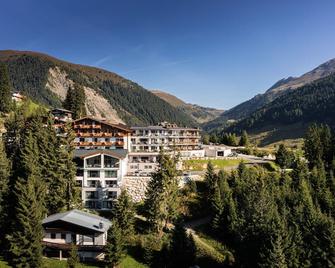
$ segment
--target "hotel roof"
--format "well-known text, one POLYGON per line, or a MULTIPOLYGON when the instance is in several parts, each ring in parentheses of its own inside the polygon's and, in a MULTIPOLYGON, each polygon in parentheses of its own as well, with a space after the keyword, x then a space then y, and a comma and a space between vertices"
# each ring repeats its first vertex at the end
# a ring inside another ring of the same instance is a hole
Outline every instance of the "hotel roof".
POLYGON ((54 222, 59 222, 59 221, 79 226, 94 231, 103 233, 108 230, 111 225, 111 223, 108 219, 92 214, 82 211, 75 209, 63 213, 59 213, 51 215, 43 220, 42 223, 44 226, 54 222))

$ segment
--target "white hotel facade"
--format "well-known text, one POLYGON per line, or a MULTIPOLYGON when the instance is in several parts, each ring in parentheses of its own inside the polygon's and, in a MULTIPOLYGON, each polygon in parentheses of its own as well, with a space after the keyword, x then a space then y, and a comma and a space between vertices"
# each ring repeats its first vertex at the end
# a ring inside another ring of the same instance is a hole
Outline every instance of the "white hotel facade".
POLYGON ((129 128, 124 125, 110 123, 106 121, 88 117, 73 121, 73 127, 76 137, 74 142, 76 149, 74 155, 74 160, 77 166, 76 182, 82 189, 81 194, 84 207, 91 209, 106 210, 111 209, 114 200, 119 196, 122 187, 126 188, 132 196, 134 200, 138 201, 143 197, 147 183, 158 166, 158 158, 161 148, 167 153, 178 152, 182 158, 199 157, 204 156, 204 151, 200 146, 200 130, 195 128, 178 127, 177 125, 164 122, 156 126, 140 127, 135 127, 129 128))

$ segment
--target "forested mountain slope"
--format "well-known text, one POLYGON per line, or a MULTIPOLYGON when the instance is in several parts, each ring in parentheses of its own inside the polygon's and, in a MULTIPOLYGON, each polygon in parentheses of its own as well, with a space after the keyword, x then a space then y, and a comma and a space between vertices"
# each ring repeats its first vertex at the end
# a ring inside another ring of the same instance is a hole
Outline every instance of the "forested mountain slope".
POLYGON ((162 99, 170 104, 175 107, 178 108, 190 116, 199 123, 205 123, 210 121, 213 120, 221 115, 224 111, 222 110, 213 108, 205 107, 194 104, 187 103, 173 95, 162 91, 160 90, 152 90, 151 92, 162 99))
POLYGON ((333 127, 335 126, 335 73, 327 77, 322 78, 279 97, 273 101, 254 112, 249 116, 235 124, 225 129, 225 131, 241 132, 242 130, 246 130, 250 133, 255 134, 262 132, 268 132, 273 136, 278 136, 278 139, 300 137, 306 128, 313 122, 326 123, 333 127), (282 132, 285 128, 285 134, 282 132))
POLYGON ((231 109, 224 112, 221 116, 214 120, 204 125, 205 129, 210 130, 222 127, 226 124, 227 120, 239 120, 245 118, 253 112, 265 105, 268 104, 277 98, 292 91, 321 78, 326 77, 331 74, 335 72, 335 58, 320 65, 316 68, 311 71, 306 73, 299 77, 290 77, 286 79, 282 79, 277 82, 272 86, 263 94, 259 94, 252 98, 236 106, 231 109))
POLYGON ((139 85, 116 74, 102 69, 65 62, 44 54, 33 52, 5 50, 7 51, 0 51, 0 61, 7 62, 13 89, 20 92, 38 102, 50 106, 60 106, 66 95, 67 90, 71 84, 77 83, 84 86, 87 101, 86 104, 87 114, 98 117, 104 117, 111 121, 122 122, 133 125, 154 124, 161 121, 167 121, 174 122, 180 125, 196 125, 196 122, 188 115, 153 94, 139 85))

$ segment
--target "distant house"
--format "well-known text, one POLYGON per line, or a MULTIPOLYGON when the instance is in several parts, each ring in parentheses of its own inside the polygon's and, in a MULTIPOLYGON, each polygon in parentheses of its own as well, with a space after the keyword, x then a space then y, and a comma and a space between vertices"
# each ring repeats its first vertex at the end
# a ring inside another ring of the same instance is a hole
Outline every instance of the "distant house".
POLYGON ((45 247, 45 254, 48 256, 59 257, 61 260, 63 256, 67 256, 72 244, 76 244, 78 248, 78 254, 80 258, 84 260, 93 259, 104 259, 104 247, 107 241, 107 232, 111 225, 110 221, 102 217, 75 209, 73 210, 62 213, 51 215, 43 220, 42 224, 45 234, 42 242, 45 247))
POLYGON ((60 108, 56 108, 51 110, 51 114, 53 115, 54 119, 54 120, 62 122, 71 122, 72 120, 72 118, 73 112, 65 109, 60 108))
POLYGON ((208 145, 204 145, 205 155, 207 157, 227 157, 231 155, 232 154, 232 150, 231 148, 226 146, 208 145))
POLYGON ((16 102, 22 102, 24 100, 24 96, 22 95, 18 92, 14 92, 13 94, 12 92, 12 100, 16 102))

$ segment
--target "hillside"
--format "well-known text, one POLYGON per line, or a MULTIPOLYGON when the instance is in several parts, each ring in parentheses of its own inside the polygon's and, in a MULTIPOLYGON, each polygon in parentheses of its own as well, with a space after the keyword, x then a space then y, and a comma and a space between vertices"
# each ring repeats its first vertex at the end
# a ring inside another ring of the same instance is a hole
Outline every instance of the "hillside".
POLYGON ((203 127, 208 130, 225 127, 227 120, 236 120, 245 118, 253 112, 265 105, 268 104, 277 98, 291 91, 299 88, 316 80, 327 76, 335 72, 335 58, 320 65, 316 68, 311 71, 306 73, 299 77, 290 77, 286 79, 282 79, 277 82, 272 86, 263 94, 259 94, 252 98, 236 106, 231 109, 224 112, 221 116, 216 119, 208 123, 203 127))
POLYGON ((221 115, 224 111, 219 109, 212 108, 199 106, 200 105, 186 103, 182 100, 171 94, 158 90, 152 90, 151 92, 162 99, 170 104, 174 107, 178 108, 199 123, 205 123, 213 120, 221 115))
POLYGON ((330 75, 291 91, 279 97, 273 101, 254 112, 246 118, 231 126, 225 129, 225 131, 240 132, 246 129, 250 134, 255 135, 265 133, 262 139, 262 144, 266 144, 272 142, 282 139, 295 138, 301 137, 308 126, 313 122, 326 123, 335 128, 335 74, 330 75))
POLYGON ((180 125, 194 126, 196 123, 191 117, 153 94, 139 85, 114 73, 98 68, 75 64, 60 60, 45 54, 34 52, 5 50, 7 51, 0 51, 0 61, 6 62, 8 65, 10 76, 12 82, 13 90, 19 91, 33 100, 51 107, 60 106, 65 97, 69 85, 76 83, 83 85, 85 90, 86 98, 86 108, 89 115, 106 118, 111 121, 117 122, 121 122, 133 125, 155 124, 161 121, 167 121, 174 122, 180 125))

